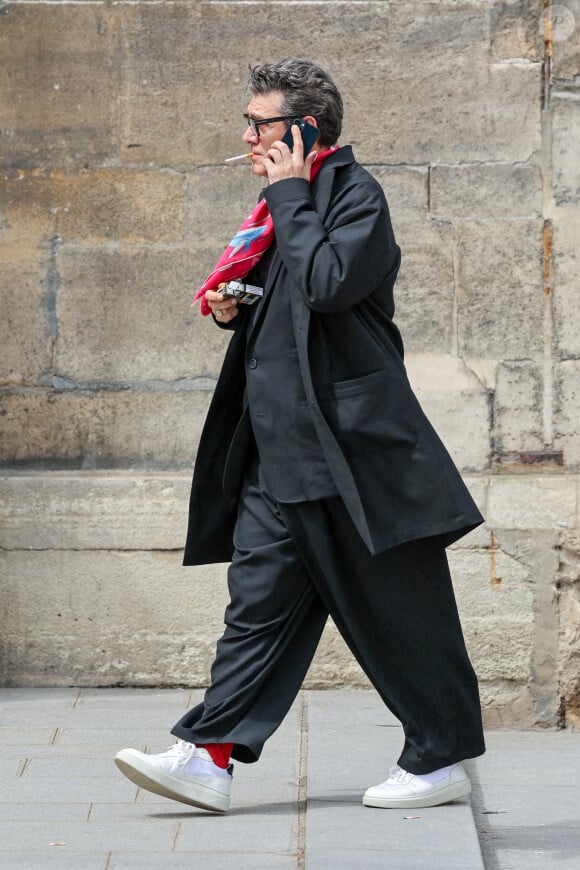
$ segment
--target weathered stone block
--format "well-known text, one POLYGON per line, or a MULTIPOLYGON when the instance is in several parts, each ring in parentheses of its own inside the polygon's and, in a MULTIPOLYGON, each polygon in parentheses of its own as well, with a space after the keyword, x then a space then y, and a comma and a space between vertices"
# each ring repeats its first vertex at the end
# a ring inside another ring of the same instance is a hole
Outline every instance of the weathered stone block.
POLYGON ((348 127, 351 141, 361 148, 365 162, 374 161, 371 153, 382 146, 385 161, 422 163, 479 160, 525 160, 540 142, 538 101, 540 72, 531 65, 504 65, 500 68, 489 66, 489 21, 487 9, 483 5, 458 7, 454 5, 414 3, 411 16, 407 3, 388 7, 388 20, 382 27, 382 40, 387 40, 389 47, 387 56, 380 48, 374 53, 373 72, 368 72, 368 50, 363 48, 348 64, 350 74, 346 84, 350 120, 348 127), (412 116, 404 108, 410 104, 414 106, 412 116), (368 83, 361 94, 361 82, 368 83), (375 126, 374 119, 380 119, 380 126, 375 126))
MULTIPOLYGON (((182 569, 180 551, 161 551, 177 545, 176 524, 184 524, 189 475, 72 475, 63 473, 50 475, 7 475, 1 485, 5 495, 0 515, 5 531, 1 541, 0 592, 7 603, 0 618, 4 684, 151 685, 183 683, 197 686, 206 685, 227 598, 224 565, 182 569), (40 594, 47 605, 40 611, 30 610, 29 602, 40 594), (161 610, 157 604, 169 587, 174 593, 161 610), (18 546, 52 548, 19 551, 18 546), (144 541, 151 551, 135 550, 144 541)), ((479 677, 487 721, 505 724, 550 723, 548 694, 552 712, 558 701, 553 683, 552 633, 557 643, 556 600, 551 589, 557 566, 557 553, 544 532, 517 531, 501 534, 492 548, 450 551, 450 563, 468 647, 479 677)), ((333 625, 329 623, 307 679, 306 686, 369 685, 333 625)), ((574 584, 578 566, 572 531, 570 538, 562 537, 560 585, 574 584)), ((560 629, 561 647, 567 643, 567 628, 560 629)), ((542 502, 542 493, 530 493, 530 500, 542 502)))
POLYGON ((560 544, 560 563, 558 573, 560 588, 559 610, 560 614, 559 624, 560 634, 559 640, 561 688, 566 726, 576 729, 580 728, 580 537, 577 531, 562 533, 560 544))
POLYGON ((216 641, 223 630, 223 614, 227 600, 223 566, 206 566, 201 570, 181 567, 181 553, 130 553, 102 551, 96 559, 94 551, 64 551, 0 553, 2 598, 9 603, 2 613, 2 676, 4 684, 21 685, 111 685, 122 683, 149 685, 184 683, 195 686, 207 684, 216 641), (43 608, 30 608, 30 600, 42 600, 43 608))
MULTIPOLYGON (((0 593, 9 603, 0 616, 0 683, 6 685, 182 685, 207 686, 216 643, 223 631, 223 615, 227 602, 226 565, 182 568, 181 553, 101 551, 97 558, 94 551, 53 550, 38 552, 0 552, 0 593), (47 606, 31 612, 30 601, 40 596, 47 606)), ((329 622, 305 683, 306 687, 349 686, 368 686, 368 682, 333 624, 329 622)))
POLYGON ((55 215, 51 209, 51 205, 46 194, 50 186, 51 172, 47 170, 4 169, 0 174, 0 236, 5 252, 16 248, 33 248, 41 244, 48 246, 49 242, 57 235, 55 215))
POLYGON ((479 678, 485 721, 492 725, 554 726, 558 723, 559 710, 558 687, 558 600, 556 586, 556 575, 558 563, 557 534, 552 531, 518 529, 514 531, 496 529, 485 551, 450 551, 450 561, 459 608, 465 630, 467 643, 479 678))
POLYGON ((396 321, 401 331, 407 352, 416 353, 436 352, 445 353, 451 350, 453 322, 453 230, 450 226, 438 225, 425 221, 424 223, 400 224, 396 229, 397 239, 402 251, 401 266, 395 287, 396 321))
POLYGON ((498 548, 482 551, 450 550, 449 561, 459 611, 462 617, 468 618, 487 619, 490 629, 500 623, 504 618, 526 620, 533 626, 533 606, 534 596, 533 587, 529 581, 530 570, 513 556, 498 548))
POLYGON ((432 215, 438 220, 469 219, 493 219, 517 217, 539 217, 542 213, 542 179, 540 167, 531 165, 491 164, 477 165, 448 166, 438 165, 432 167, 430 175, 430 207, 432 215))
POLYGON ((500 454, 512 451, 538 451, 543 449, 544 445, 542 407, 543 409, 543 372, 540 366, 529 363, 508 362, 499 364, 496 389, 494 397, 494 430, 496 451, 500 454))
POLYGON ((517 475, 491 476, 489 484, 487 507, 487 522, 491 527, 501 529, 559 529, 572 528, 576 525, 577 513, 577 482, 575 477, 556 475, 528 475, 524 477, 517 475))
MULTIPOLYGON (((239 153, 244 147, 240 139, 246 127, 241 115, 248 98, 244 91, 248 59, 254 56, 247 43, 250 20, 243 10, 227 4, 216 7, 209 3, 176 4, 163 10, 147 4, 124 8, 119 20, 123 50, 120 60, 122 97, 124 108, 121 124, 121 153, 126 157, 129 145, 138 146, 139 160, 156 163, 189 166, 199 164, 213 166, 222 164, 225 157, 239 153), (227 101, 216 100, 217 94, 228 95, 227 101), (219 43, 219 62, 216 63, 216 47, 219 43)), ((253 17, 254 38, 261 39, 265 27, 264 12, 258 6, 253 17)))
POLYGON ((534 585, 534 615, 535 637, 532 661, 532 673, 528 688, 533 701, 534 713, 533 723, 545 727, 557 727, 560 721, 558 639, 559 623, 557 574, 559 559, 557 529, 544 530, 527 530, 527 532, 498 530, 498 537, 501 547, 527 566, 530 575, 528 580, 534 585))
POLYGON ((148 4, 124 9, 121 23, 122 137, 123 154, 129 144, 139 145, 140 160, 184 165, 220 163, 226 155, 238 153, 239 139, 231 120, 247 100, 244 90, 247 62, 287 54, 276 34, 284 33, 283 45, 301 44, 301 55, 317 57, 335 78, 345 97, 347 116, 343 140, 352 142, 364 163, 427 163, 433 160, 503 159, 524 160, 539 144, 539 73, 531 64, 499 70, 489 68, 489 20, 484 5, 462 5, 460 16, 456 4, 415 3, 410 16, 408 7, 379 2, 343 8, 339 17, 333 4, 294 6, 290 17, 286 5, 259 4, 250 19, 238 4, 199 4, 162 8, 148 4), (220 113, 207 113, 217 93, 231 94, 231 105, 220 113), (215 34, 219 32, 220 62, 215 64, 215 34), (254 55, 257 37, 262 43, 260 58, 254 55), (411 116, 407 110, 410 101, 415 108, 411 116), (212 68, 211 82, 205 75, 212 68))
POLYGON ((148 247, 96 248, 65 246, 59 254, 58 263, 60 282, 57 299, 58 333, 56 363, 58 375, 78 383, 105 381, 172 381, 186 378, 216 376, 231 334, 216 327, 211 318, 201 318, 198 307, 191 308, 191 302, 198 285, 195 276, 201 281, 200 262, 211 262, 215 254, 198 246, 195 254, 182 248, 162 249, 148 247))
POLYGON ((524 684, 528 681, 531 675, 531 661, 534 643, 534 634, 533 621, 528 618, 498 618, 497 622, 490 625, 489 616, 482 618, 465 617, 462 621, 466 644, 473 665, 479 679, 487 681, 504 680, 524 684))
POLYGON ((580 199, 580 162, 578 158, 578 142, 580 138, 580 100, 575 99, 566 94, 562 98, 554 97, 552 104, 552 138, 553 194, 557 205, 579 204, 580 199))
POLYGON ((75 175, 58 170, 41 169, 29 170, 6 170, 0 178, 0 199, 4 213, 6 243, 22 244, 24 238, 36 243, 57 237, 63 241, 81 240, 91 243, 107 241, 124 242, 177 243, 183 240, 184 227, 183 180, 182 175, 164 170, 155 171, 106 169, 84 170, 75 175))
POLYGON ((33 9, 21 4, 9 4, 2 8, 2 27, 0 31, 0 54, 5 60, 0 73, 0 91, 4 95, 0 105, 0 166, 79 166, 91 161, 101 161, 115 156, 117 149, 118 78, 116 72, 117 40, 115 30, 116 10, 91 4, 37 6, 33 9))
MULTIPOLYGON (((559 551, 558 576, 558 583, 562 586, 574 586, 580 579, 580 521, 577 529, 562 531, 559 536, 559 551)), ((580 622, 576 624, 576 628, 580 629, 580 622)))
POLYGON ((405 364, 411 382, 416 391, 429 392, 440 392, 452 394, 458 392, 485 392, 495 389, 497 363, 492 360, 484 360, 462 359, 458 357, 446 354, 418 353, 409 352, 405 356, 405 364))
POLYGON ((195 253, 199 245, 202 249, 214 247, 214 264, 243 221, 257 204, 259 195, 264 183, 253 176, 249 166, 239 167, 203 167, 186 175, 185 195, 186 207, 186 238, 195 253))
POLYGON ((191 467, 211 396, 210 390, 185 390, 180 392, 134 391, 123 390, 69 391, 57 393, 46 391, 6 391, 2 397, 3 412, 0 418, 0 460, 6 464, 30 464, 53 467, 101 468, 114 467, 191 467))
POLYGON ((563 589, 560 598, 561 652, 561 692, 566 726, 576 730, 580 729, 580 629, 580 593, 577 583, 576 586, 563 589))
MULTIPOLYGON (((540 112, 542 89, 542 63, 500 63, 492 65, 489 69, 489 109, 481 130, 482 141, 491 146, 486 149, 488 160, 505 160, 509 162, 525 162, 541 148, 541 119, 540 112)), ((439 162, 450 162, 447 158, 439 162)))
POLYGON ((418 397, 426 414, 460 470, 464 472, 480 471, 490 466, 490 425, 488 400, 484 394, 470 393, 452 394, 442 393, 431 393, 425 395, 418 393, 418 397))
POLYGON ((458 466, 462 471, 480 471, 490 464, 490 410, 487 390, 462 360, 450 356, 410 354, 405 360, 411 383, 425 412, 458 466))
POLYGON ((573 470, 580 468, 580 430, 577 423, 580 418, 580 360, 575 359, 564 361, 556 366, 554 416, 554 447, 564 451, 564 460, 568 469, 573 470))
POLYGON ((554 78, 557 82, 562 81, 572 82, 576 76, 580 75, 580 42, 579 38, 580 28, 580 0, 565 0, 565 2, 552 5, 552 14, 553 20, 552 24, 553 42, 552 53, 553 57, 552 72, 554 78))
POLYGON ((543 221, 526 221, 475 223, 460 223, 457 228, 458 272, 458 332, 460 355, 490 357, 501 360, 538 358, 543 352, 543 221))
POLYGON ((100 169, 75 176, 66 176, 61 173, 52 174, 53 188, 50 208, 55 211, 58 234, 63 241, 80 240, 91 243, 107 241, 175 244, 183 240, 184 230, 183 177, 167 170, 155 171, 100 169))
MULTIPOLYGON (((428 211, 428 186, 429 176, 427 167, 394 167, 382 168, 378 166, 368 166, 366 167, 382 186, 388 202, 391 218, 396 238, 399 238, 398 228, 405 222, 409 224, 426 219, 428 211)), ((409 227, 408 234, 412 235, 409 227)))
POLYGON ((498 530, 488 551, 480 554, 453 553, 451 559, 462 558, 461 573, 454 573, 461 613, 468 613, 465 621, 468 647, 472 653, 479 677, 487 683, 483 693, 486 703, 494 708, 496 725, 508 721, 531 725, 556 726, 559 717, 558 682, 558 614, 556 576, 558 561, 557 534, 552 531, 498 530), (484 586, 468 582, 471 573, 487 569, 488 581, 484 586), (514 708, 506 714, 506 680, 509 694, 513 693, 514 708), (514 693, 514 687, 519 684, 519 690, 514 693))
POLYGON ((520 683, 507 680, 480 680, 479 689, 484 727, 489 728, 522 728, 527 729, 534 720, 534 711, 528 688, 520 683))
POLYGON ((130 475, 110 470, 99 474, 79 471, 53 473, 9 474, 0 478, 0 548, 8 550, 170 550, 182 548, 185 542, 191 474, 130 475))
POLYGON ((580 213, 575 219, 571 216, 557 218, 553 225, 553 305, 555 328, 555 352, 563 359, 580 357, 580 250, 579 246, 580 234, 580 213))
POLYGON ((534 64, 504 64, 502 69, 489 68, 489 18, 484 4, 465 5, 446 4, 416 3, 410 16, 407 6, 378 2, 343 9, 338 17, 332 3, 314 8, 301 5, 288 17, 286 5, 263 4, 250 19, 238 4, 130 5, 113 9, 87 6, 37 9, 32 20, 18 5, 6 9, 3 36, 11 67, 4 91, 8 94, 2 125, 5 161, 17 158, 20 164, 81 165, 88 160, 114 159, 185 166, 218 164, 238 148, 244 122, 235 133, 230 119, 244 104, 245 67, 258 37, 268 48, 261 51, 274 57, 286 53, 275 34, 284 33, 283 45, 300 44, 304 56, 316 56, 334 74, 348 102, 345 138, 354 141, 364 162, 428 162, 445 160, 526 159, 540 142, 538 102, 539 74, 534 64), (232 95, 229 111, 209 114, 217 92, 232 95), (220 63, 215 63, 215 36, 219 33, 220 63), (34 40, 41 45, 42 64, 31 47, 34 40), (415 61, 409 75, 409 56, 415 61), (372 71, 366 59, 374 57, 372 71), (410 101, 417 109, 409 114, 410 101))
POLYGON ((534 61, 542 61, 544 49, 543 29, 541 24, 544 7, 544 0, 516 0, 516 2, 501 2, 492 4, 490 9, 491 19, 492 45, 494 56, 499 59, 526 59, 534 61))
POLYGON ((36 383, 50 372, 52 348, 51 325, 51 306, 49 282, 50 262, 50 251, 25 247, 9 246, 0 255, 0 306, 2 313, 0 320, 0 382, 17 385, 36 383))

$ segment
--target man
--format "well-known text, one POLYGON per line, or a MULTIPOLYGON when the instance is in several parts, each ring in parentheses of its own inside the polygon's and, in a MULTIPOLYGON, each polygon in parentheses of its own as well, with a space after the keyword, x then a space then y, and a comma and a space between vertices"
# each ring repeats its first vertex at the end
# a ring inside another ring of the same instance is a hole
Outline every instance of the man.
POLYGON ((365 792, 363 804, 381 807, 423 807, 444 803, 470 793, 470 783, 460 762, 484 752, 477 681, 466 652, 448 570, 445 547, 483 521, 452 462, 414 397, 404 370, 402 341, 393 321, 393 288, 400 260, 382 188, 355 160, 350 147, 336 147, 342 124, 342 98, 328 74, 310 61, 292 59, 253 68, 244 142, 251 150, 252 173, 268 182, 263 197, 202 288, 202 309, 233 333, 200 442, 192 488, 185 564, 231 561, 228 576, 230 599, 205 699, 173 727, 178 743, 158 756, 123 749, 115 758, 120 770, 141 787, 191 805, 223 811, 229 807, 232 758, 246 762, 258 761, 264 742, 280 724, 298 692, 329 614, 383 700, 404 726, 405 740, 401 756, 385 781, 365 792), (232 275, 264 293, 253 305, 241 304, 219 284, 232 275), (306 156, 296 118, 321 131, 312 151, 306 156), (290 127, 294 149, 281 140, 290 127))

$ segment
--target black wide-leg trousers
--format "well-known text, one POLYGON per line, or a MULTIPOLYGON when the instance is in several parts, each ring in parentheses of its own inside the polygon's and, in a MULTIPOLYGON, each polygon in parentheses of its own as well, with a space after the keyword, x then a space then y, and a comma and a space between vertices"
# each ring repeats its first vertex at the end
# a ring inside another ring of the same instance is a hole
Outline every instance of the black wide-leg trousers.
POLYGON ((233 758, 249 763, 258 760, 265 742, 282 721, 299 691, 329 614, 383 701, 403 725, 405 741, 398 763, 410 773, 425 773, 485 752, 477 680, 466 651, 451 582, 444 545, 440 536, 415 540, 371 557, 339 497, 285 505, 271 499, 256 462, 244 480, 234 538, 235 552, 228 574, 230 601, 225 614, 226 629, 218 644, 209 687, 202 703, 192 709, 171 729, 174 736, 196 743, 234 743, 233 758))

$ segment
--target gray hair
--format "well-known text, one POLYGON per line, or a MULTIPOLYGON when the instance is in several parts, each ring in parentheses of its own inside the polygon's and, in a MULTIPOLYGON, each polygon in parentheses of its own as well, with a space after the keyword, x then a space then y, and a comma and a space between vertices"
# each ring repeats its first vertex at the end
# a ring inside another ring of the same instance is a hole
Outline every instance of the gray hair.
POLYGON ((343 105, 341 96, 336 86, 328 74, 317 65, 309 60, 292 58, 273 63, 264 63, 250 68, 249 88, 253 94, 265 94, 278 90, 284 95, 280 109, 281 114, 302 118, 307 115, 313 116, 317 121, 320 131, 320 144, 326 146, 335 145, 342 129, 343 105))

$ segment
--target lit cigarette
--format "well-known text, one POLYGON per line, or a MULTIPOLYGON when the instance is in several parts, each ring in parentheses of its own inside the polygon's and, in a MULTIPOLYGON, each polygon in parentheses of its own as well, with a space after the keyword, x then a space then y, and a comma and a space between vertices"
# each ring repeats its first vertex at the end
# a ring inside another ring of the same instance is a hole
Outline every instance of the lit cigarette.
POLYGON ((235 162, 249 158, 253 156, 251 152, 239 155, 230 157, 225 159, 224 163, 230 163, 235 162))

